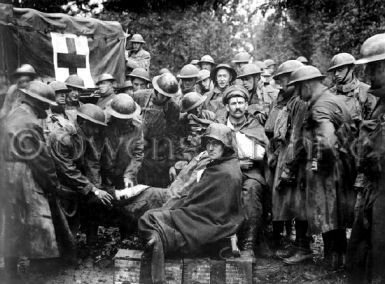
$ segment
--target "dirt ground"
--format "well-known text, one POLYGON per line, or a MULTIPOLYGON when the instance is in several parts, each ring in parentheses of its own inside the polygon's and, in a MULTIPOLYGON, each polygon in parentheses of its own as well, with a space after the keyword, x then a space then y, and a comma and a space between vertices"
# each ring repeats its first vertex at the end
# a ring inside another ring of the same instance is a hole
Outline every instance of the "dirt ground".
MULTIPOLYGON (((141 245, 139 241, 136 237, 122 242, 117 229, 112 228, 108 229, 100 228, 99 233, 99 245, 92 250, 85 249, 84 242, 84 235, 78 236, 79 255, 77 267, 65 268, 62 266, 51 263, 36 270, 28 264, 28 261, 21 262, 20 268, 24 273, 24 281, 17 283, 50 284, 93 284, 104 283, 108 284, 113 283, 113 276, 114 272, 113 261, 113 257, 119 248, 140 249, 141 245)), ((333 271, 324 264, 322 258, 322 240, 319 235, 313 237, 312 247, 314 254, 313 260, 299 265, 290 266, 286 265, 280 260, 272 258, 257 258, 253 271, 254 283, 346 283, 346 275, 343 270, 333 271)), ((5 284, 3 266, 0 262, 0 282, 5 284)))

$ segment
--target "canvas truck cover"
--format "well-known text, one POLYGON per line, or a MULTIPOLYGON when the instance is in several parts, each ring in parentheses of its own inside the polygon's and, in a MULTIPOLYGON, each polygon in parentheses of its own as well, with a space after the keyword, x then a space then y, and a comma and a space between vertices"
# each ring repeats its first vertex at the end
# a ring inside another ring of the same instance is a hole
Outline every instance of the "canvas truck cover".
POLYGON ((125 61, 124 55, 125 35, 121 25, 117 22, 103 21, 91 18, 73 17, 65 14, 55 13, 43 13, 32 9, 16 8, 8 4, 0 4, 0 57, 0 68, 6 76, 10 77, 16 68, 22 64, 28 63, 33 66, 40 77, 52 77, 63 82, 70 74, 78 74, 85 82, 86 87, 93 87, 98 75, 102 73, 109 73, 115 77, 120 84, 124 81, 125 61))

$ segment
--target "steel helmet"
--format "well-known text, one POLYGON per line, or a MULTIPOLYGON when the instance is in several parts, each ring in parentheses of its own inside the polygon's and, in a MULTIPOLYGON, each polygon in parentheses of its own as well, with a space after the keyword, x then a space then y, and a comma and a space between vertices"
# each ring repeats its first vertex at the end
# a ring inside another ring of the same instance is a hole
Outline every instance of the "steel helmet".
POLYGON ((163 68, 159 70, 159 75, 161 75, 165 73, 171 73, 171 71, 167 68, 163 68))
POLYGON ((262 72, 262 71, 258 66, 254 64, 249 63, 241 67, 240 71, 239 71, 240 73, 237 78, 242 78, 247 76, 261 74, 262 72))
POLYGON ((342 67, 340 66, 354 65, 355 61, 355 59, 352 54, 346 53, 341 53, 334 55, 332 59, 331 60, 330 69, 329 67, 328 72, 332 71, 337 68, 342 67))
POLYGON ((67 87, 65 83, 58 81, 54 81, 49 84, 49 86, 50 86, 54 89, 55 93, 58 92, 70 92, 70 91, 67 87))
POLYGON ((247 89, 240 85, 232 85, 226 89, 223 95, 223 100, 222 98, 223 104, 227 104, 227 103, 231 98, 236 97, 243 97, 247 103, 249 100, 249 93, 247 90, 247 89))
POLYGON ((164 73, 164 74, 157 76, 154 77, 152 81, 153 86, 156 91, 165 96, 170 97, 175 97, 179 95, 179 85, 177 80, 173 74, 169 73, 164 73))
POLYGON ((299 56, 296 60, 304 64, 308 64, 308 59, 307 58, 303 56, 299 56))
POLYGON ((136 62, 137 61, 131 58, 128 58, 126 61, 126 68, 129 69, 134 69, 140 67, 138 63, 136 62))
POLYGON ((219 64, 211 71, 210 76, 212 80, 212 81, 216 82, 216 78, 217 72, 221 69, 223 69, 228 70, 231 76, 231 78, 230 82, 234 81, 237 77, 237 73, 230 65, 226 64, 219 64))
POLYGON ((72 75, 70 75, 65 81, 65 85, 66 83, 67 87, 71 87, 73 88, 82 90, 86 88, 85 87, 84 80, 82 78, 75 74, 72 75))
POLYGON ((249 53, 245 52, 241 52, 237 53, 232 61, 232 63, 249 63, 250 59, 251 59, 251 55, 249 53))
POLYGON ((199 64, 199 60, 198 59, 194 59, 189 63, 193 65, 198 65, 199 64))
POLYGON ((217 140, 223 143, 225 147, 226 147, 233 150, 233 137, 232 130, 227 126, 223 124, 217 123, 211 123, 207 128, 202 138, 202 145, 205 146, 207 142, 207 139, 210 138, 217 140))
POLYGON ((57 104, 55 101, 55 93, 54 89, 50 86, 39 81, 31 81, 27 89, 20 89, 23 93, 38 100, 42 102, 47 103, 53 106, 57 106, 57 104))
POLYGON ((106 126, 108 125, 105 122, 105 114, 103 110, 98 106, 94 104, 87 103, 80 106, 77 112, 77 116, 78 116, 84 119, 92 122, 99 125, 106 126))
POLYGON ((138 104, 134 101, 130 95, 123 93, 119 93, 121 94, 118 94, 114 97, 109 105, 106 109, 106 112, 112 116, 121 119, 131 119, 140 115, 141 110, 138 104))
POLYGON ((199 76, 197 82, 200 82, 208 78, 210 78, 210 71, 209 71, 205 69, 199 71, 199 76))
POLYGON ((13 75, 16 76, 14 77, 26 75, 27 76, 36 77, 36 75, 37 75, 35 70, 34 67, 29 64, 24 64, 17 68, 13 75))
POLYGON ((274 60, 270 59, 266 59, 265 61, 264 59, 264 63, 266 67, 267 68, 271 66, 276 64, 274 60))
POLYGON ((278 68, 275 75, 274 74, 273 78, 276 79, 281 75, 285 74, 289 74, 301 67, 305 65, 303 64, 297 60, 289 60, 284 62, 278 67, 278 68))
POLYGON ((264 70, 266 67, 263 61, 256 60, 255 62, 254 60, 254 64, 260 68, 262 70, 264 70))
POLYGON ((184 113, 194 109, 203 104, 207 97, 208 96, 202 95, 196 92, 190 92, 186 94, 185 94, 182 99, 181 102, 181 112, 184 113))
POLYGON ((383 34, 377 34, 365 40, 361 47, 360 53, 362 57, 362 58, 356 61, 355 64, 364 64, 376 61, 385 60, 385 33, 381 33, 383 34))
POLYGON ((126 89, 130 88, 132 89, 133 87, 132 82, 129 80, 126 81, 120 86, 115 89, 120 92, 124 92, 126 89))
POLYGON ((131 37, 130 42, 137 43, 142 43, 144 44, 145 42, 141 34, 135 34, 131 37))
POLYGON ((191 64, 188 64, 184 66, 183 67, 181 70, 179 75, 178 76, 179 79, 198 78, 199 76, 199 70, 196 66, 191 64))
POLYGON ((291 72, 290 81, 287 85, 292 85, 301 82, 313 79, 321 79, 325 78, 325 76, 321 74, 321 73, 318 68, 315 67, 310 65, 306 65, 302 67, 301 67, 292 73, 291 72))
POLYGON ((209 55, 206 55, 202 56, 199 62, 199 66, 202 63, 208 63, 214 65, 215 65, 214 59, 209 55))
POLYGON ((106 81, 115 81, 115 79, 111 74, 105 73, 103 74, 101 74, 98 78, 97 83, 96 81, 96 85, 99 85, 101 82, 106 81))
POLYGON ((149 73, 146 69, 139 67, 140 68, 135 68, 129 75, 129 77, 134 78, 138 78, 148 82, 149 83, 151 82, 150 78, 149 73))

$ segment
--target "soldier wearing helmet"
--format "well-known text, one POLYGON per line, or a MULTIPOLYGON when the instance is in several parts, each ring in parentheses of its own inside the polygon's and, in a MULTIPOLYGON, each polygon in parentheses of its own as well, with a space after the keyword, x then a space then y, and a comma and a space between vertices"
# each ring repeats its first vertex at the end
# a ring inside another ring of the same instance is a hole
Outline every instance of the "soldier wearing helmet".
POLYGON ((215 63, 213 58, 209 55, 204 55, 200 60, 198 64, 199 64, 201 70, 208 70, 210 72, 215 67, 215 63))
POLYGON ((234 64, 236 72, 239 73, 242 66, 243 66, 246 64, 250 63, 251 59, 251 55, 249 53, 242 51, 244 52, 240 52, 235 55, 233 60, 232 61, 233 65, 234 64))
POLYGON ((254 257, 254 249, 260 253, 263 227, 263 197, 265 193, 264 164, 263 159, 267 142, 263 126, 255 116, 247 112, 249 97, 248 91, 243 87, 236 85, 232 85, 224 92, 223 102, 226 108, 227 114, 226 120, 222 122, 235 132, 236 150, 240 163, 243 178, 242 195, 245 213, 245 221, 242 227, 241 234, 241 249, 245 250, 250 256, 254 257))
POLYGON ((269 169, 272 178, 269 181, 272 191, 273 238, 273 243, 276 256, 290 263, 295 263, 300 262, 311 255, 309 239, 306 234, 307 228, 307 223, 305 207, 305 192, 302 187, 305 182, 305 173, 306 159, 298 160, 296 168, 292 166, 293 150, 298 152, 298 146, 297 141, 300 141, 301 131, 305 117, 307 105, 298 95, 293 86, 288 86, 291 74, 305 65, 296 60, 288 60, 281 64, 278 68, 273 78, 281 87, 280 93, 272 105, 265 127, 266 134, 269 139, 269 144, 267 148, 267 157, 269 169), (296 234, 295 247, 287 248, 283 247, 284 241, 282 235, 285 227, 287 232, 290 236, 292 229, 292 220, 295 219, 295 230, 296 234))
POLYGON ((149 72, 147 71, 143 68, 136 68, 128 76, 132 83, 134 93, 135 91, 141 90, 148 89, 148 86, 151 82, 149 72))
POLYGON ((107 73, 104 73, 99 76, 96 82, 96 84, 99 90, 100 97, 98 100, 97 105, 103 109, 105 109, 108 103, 113 99, 116 94, 114 88, 115 78, 111 75, 107 73))
POLYGON ((178 80, 170 73, 165 73, 154 77, 152 80, 153 89, 141 90, 134 93, 133 98, 139 104, 142 109, 142 118, 145 143, 145 155, 143 165, 138 175, 139 182, 148 185, 160 187, 166 187, 169 183, 168 169, 175 163, 175 155, 179 146, 180 127, 179 125, 180 107, 177 100, 181 96, 178 80), (154 146, 156 149, 154 154, 154 146))
POLYGON ((60 183, 67 187, 60 201, 62 207, 72 228, 80 223, 87 236, 87 245, 95 245, 97 235, 94 229, 97 224, 95 210, 95 206, 101 206, 110 207, 115 192, 102 189, 102 181, 100 173, 100 159, 103 146, 103 139, 102 132, 106 125, 106 120, 104 112, 101 108, 93 104, 84 104, 78 108, 76 120, 73 127, 57 127, 49 134, 48 143, 51 155, 55 163, 60 183), (77 206, 80 202, 81 206, 77 206))
POLYGON ((210 77, 210 71, 206 70, 207 69, 203 69, 199 71, 199 76, 197 81, 198 87, 199 90, 201 94, 204 94, 212 90, 213 90, 214 86, 212 81, 210 77))
POLYGON ((188 161, 188 162, 194 157, 202 151, 201 147, 201 137, 205 131, 208 125, 215 121, 215 114, 208 110, 202 109, 202 106, 205 101, 207 97, 196 92, 190 92, 185 95, 181 100, 181 127, 183 134, 181 134, 183 140, 182 143, 183 160, 188 161))
POLYGON ((269 103, 270 102, 265 102, 265 99, 259 87, 260 78, 260 74, 262 73, 261 69, 253 64, 249 63, 242 66, 238 74, 238 78, 242 83, 249 93, 248 108, 248 112, 249 112, 260 117, 263 124, 266 119, 269 103))
POLYGON ((223 102, 223 94, 228 87, 235 81, 237 74, 235 70, 227 64, 219 64, 211 71, 210 76, 211 79, 214 83, 214 89, 206 93, 207 98, 204 103, 203 108, 211 111, 216 115, 217 119, 224 119, 226 116, 226 111, 223 102))
POLYGON ((129 41, 132 45, 132 49, 130 50, 126 50, 126 60, 132 59, 133 60, 137 63, 139 67, 143 68, 149 72, 151 56, 149 52, 143 49, 143 44, 144 46, 145 42, 141 34, 134 34, 129 41))
POLYGON ((52 132, 55 128, 66 127, 73 127, 73 123, 70 121, 69 117, 66 112, 66 98, 70 90, 67 87, 63 82, 54 81, 49 84, 55 91, 55 101, 57 104, 57 106, 51 106, 48 112, 48 116, 45 122, 45 128, 46 134, 52 132))
POLYGON ((191 64, 186 64, 188 65, 183 66, 178 76, 178 79, 180 79, 180 85, 182 93, 182 95, 187 94, 187 93, 196 91, 196 84, 199 77, 199 69, 195 66, 191 64))
POLYGON ((349 279, 352 283, 379 282, 384 282, 385 278, 385 272, 383 264, 385 262, 384 243, 385 222, 383 217, 385 213, 384 176, 384 147, 383 138, 384 132, 383 119, 385 112, 385 39, 385 34, 377 34, 365 40, 361 47, 361 58, 354 63, 357 64, 365 64, 365 72, 371 84, 370 88, 368 92, 373 95, 378 99, 377 105, 369 116, 369 120, 362 123, 357 144, 357 150, 358 173, 354 187, 357 191, 357 198, 355 207, 358 208, 352 230, 347 257, 349 274, 349 279))
POLYGON ((68 225, 65 219, 60 218, 61 210, 57 206, 56 197, 60 188, 55 166, 44 138, 41 120, 47 117, 47 111, 50 106, 56 106, 54 90, 50 86, 38 81, 31 81, 26 88, 21 89, 20 104, 4 118, 0 146, 2 152, 0 156, 2 176, 0 183, 1 189, 2 212, 3 224, 3 239, 4 243, 3 252, 6 272, 10 277, 11 284, 18 275, 17 263, 21 256, 26 257, 32 262, 38 259, 50 259, 72 254, 75 246, 73 237, 67 229, 68 225), (60 231, 60 239, 54 236, 60 231), (66 239, 69 243, 60 242, 66 239))
MULTIPOLYGON (((353 204, 355 195, 352 189, 354 181, 354 162, 350 154, 350 146, 352 142, 351 117, 343 99, 330 92, 322 83, 324 76, 316 67, 307 65, 299 68, 291 74, 289 85, 293 85, 297 88, 302 99, 309 103, 305 123, 302 134, 304 149, 304 154, 307 158, 306 173, 306 214, 309 227, 307 231, 311 234, 322 233, 325 246, 325 258, 335 268, 343 264, 346 252, 346 228, 352 221, 354 207, 347 204, 353 204), (340 213, 335 215, 336 210, 340 213), (334 182, 343 180, 345 182, 334 182)), ((296 257, 285 259, 285 263, 292 264, 312 257, 306 252, 296 257)), ((297 154, 298 159, 302 156, 297 154)))
POLYGON ((332 89, 336 94, 342 96, 345 100, 346 105, 358 130, 361 120, 368 119, 376 104, 376 98, 372 95, 367 93, 370 86, 358 80, 354 73, 355 59, 350 53, 340 53, 333 56, 330 66, 331 67, 327 70, 332 73, 334 78, 335 84, 332 89))
POLYGON ((2 107, 0 111, 0 118, 4 117, 14 108, 20 104, 19 98, 21 95, 17 89, 23 88, 27 88, 29 83, 37 77, 36 71, 31 65, 27 64, 23 64, 14 72, 13 77, 14 84, 10 86, 5 96, 4 102, 2 107))

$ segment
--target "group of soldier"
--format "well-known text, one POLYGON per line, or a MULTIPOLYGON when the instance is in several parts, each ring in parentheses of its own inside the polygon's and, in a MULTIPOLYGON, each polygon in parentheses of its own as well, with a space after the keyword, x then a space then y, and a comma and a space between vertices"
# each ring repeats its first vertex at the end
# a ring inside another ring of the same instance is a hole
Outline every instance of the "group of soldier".
POLYGON ((15 84, 9 87, 1 112, 1 166, 2 238, 6 269, 12 275, 17 275, 17 259, 23 255, 32 259, 53 258, 61 255, 71 262, 76 254, 74 234, 81 230, 87 235, 87 246, 96 245, 99 225, 119 227, 122 240, 137 232, 153 260, 152 270, 154 283, 164 283, 164 255, 170 253, 198 253, 230 236, 238 235, 241 250, 251 257, 275 255, 288 265, 297 264, 312 258, 311 242, 313 234, 322 234, 325 262, 334 268, 348 267, 351 282, 385 281, 382 265, 385 261, 384 213, 382 132, 385 88, 385 34, 378 34, 366 40, 361 47, 362 59, 356 60, 350 53, 339 53, 332 58, 329 70, 335 83, 328 87, 323 84, 324 75, 303 57, 286 61, 278 66, 272 59, 254 62, 247 52, 237 53, 231 64, 217 64, 209 54, 184 66, 175 77, 166 67, 151 79, 149 74, 150 54, 143 49, 144 39, 137 33, 131 38, 132 50, 126 52, 126 81, 119 87, 111 74, 101 74, 96 81, 97 90, 85 99, 80 96, 86 90, 83 79, 74 73, 63 82, 53 81, 48 84, 39 81, 33 67, 25 63, 14 72, 15 84), (147 185, 139 195, 126 199, 118 192, 139 185, 147 185), (371 82, 371 86, 360 81, 354 71, 357 64, 366 64, 366 74, 371 82), (272 225, 272 236, 267 243, 268 225, 272 225), (346 228, 353 228, 348 242, 346 228))

